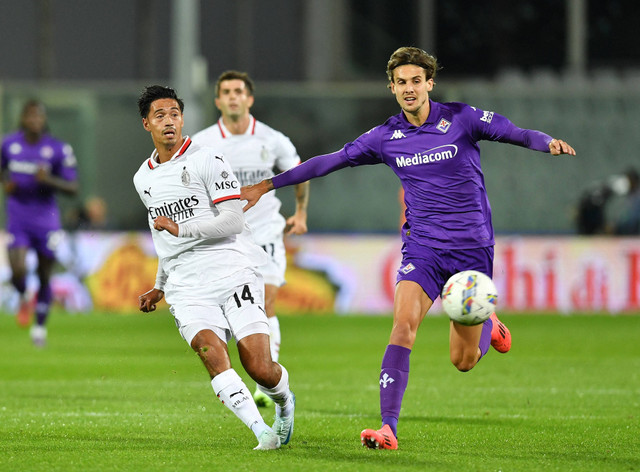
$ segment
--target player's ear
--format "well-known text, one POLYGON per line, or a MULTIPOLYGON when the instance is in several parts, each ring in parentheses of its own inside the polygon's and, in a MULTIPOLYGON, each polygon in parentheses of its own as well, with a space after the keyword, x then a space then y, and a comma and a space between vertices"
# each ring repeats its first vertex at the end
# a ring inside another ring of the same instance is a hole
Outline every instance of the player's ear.
POLYGON ((254 96, 252 95, 250 95, 247 100, 248 106, 250 109, 253 106, 254 102, 254 96))
POLYGON ((147 118, 142 118, 142 122, 143 126, 146 131, 150 131, 149 124, 147 118))
POLYGON ((427 80, 427 91, 430 92, 432 91, 436 83, 435 82, 433 79, 434 78, 431 78, 427 80))

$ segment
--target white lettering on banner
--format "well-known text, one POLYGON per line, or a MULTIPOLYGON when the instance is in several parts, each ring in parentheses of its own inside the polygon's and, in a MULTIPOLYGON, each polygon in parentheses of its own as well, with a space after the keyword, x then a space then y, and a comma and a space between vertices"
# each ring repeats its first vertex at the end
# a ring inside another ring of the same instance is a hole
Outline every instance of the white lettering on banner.
MULTIPOLYGON (((498 309, 510 312, 545 312, 549 313, 640 312, 640 241, 636 238, 595 238, 587 244, 579 238, 518 237, 514 238, 497 237, 495 246, 494 279, 500 295, 498 309)), ((313 262, 308 269, 323 270, 314 263, 321 259, 326 262, 325 271, 335 273, 337 267, 342 267, 342 274, 351 274, 337 292, 350 295, 336 300, 336 312, 391 313, 398 270, 401 269, 401 243, 393 237, 385 238, 370 236, 359 237, 357 244, 352 246, 354 241, 345 242, 343 236, 311 236, 295 248, 296 254, 314 254, 313 262), (371 287, 383 287, 372 292, 371 287), (345 244, 352 249, 345 250, 345 244)), ((441 313, 442 307, 438 297, 430 313, 441 313)))

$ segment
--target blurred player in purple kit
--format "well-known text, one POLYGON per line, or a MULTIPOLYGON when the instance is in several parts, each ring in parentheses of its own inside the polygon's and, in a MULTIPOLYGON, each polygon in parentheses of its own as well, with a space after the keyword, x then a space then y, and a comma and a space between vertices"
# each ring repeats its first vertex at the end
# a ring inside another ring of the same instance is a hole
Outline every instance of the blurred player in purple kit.
MULTIPOLYGON (((502 115, 460 103, 438 103, 429 99, 438 65, 435 58, 419 48, 402 46, 392 54, 387 66, 388 84, 402 111, 334 153, 315 157, 295 168, 242 190, 241 194, 249 209, 265 193, 275 188, 291 185, 350 166, 384 164, 390 167, 400 179, 404 192, 406 223, 402 226, 403 258, 398 272, 394 304, 394 320, 389 342, 383 357, 379 382, 382 429, 365 429, 361 434, 362 445, 374 449, 398 449, 397 426, 402 400, 408 381, 410 355, 420 324, 450 276, 460 271, 474 269, 492 276, 494 236, 490 208, 480 163, 479 141, 488 140, 513 144, 554 155, 575 155, 575 150, 565 142, 538 131, 518 128, 502 115)), ((489 320, 477 326, 466 326, 450 321, 450 359, 457 369, 464 372, 473 368, 492 345, 499 352, 508 352, 511 346, 511 334, 494 313, 489 320)))
POLYGON ((8 253, 12 274, 12 283, 22 297, 17 318, 19 325, 26 326, 31 322, 31 309, 26 291, 26 255, 29 248, 35 250, 38 258, 37 272, 40 283, 36 298, 35 323, 31 328, 31 336, 35 345, 45 345, 47 332, 45 326, 52 299, 50 279, 55 260, 54 250, 60 239, 61 225, 59 210, 54 196, 57 191, 72 195, 77 192, 76 159, 71 146, 51 136, 47 131, 46 111, 42 103, 32 100, 25 104, 21 117, 19 130, 4 139, 1 150, 1 166, 4 190, 6 195, 7 228, 10 238, 8 253))

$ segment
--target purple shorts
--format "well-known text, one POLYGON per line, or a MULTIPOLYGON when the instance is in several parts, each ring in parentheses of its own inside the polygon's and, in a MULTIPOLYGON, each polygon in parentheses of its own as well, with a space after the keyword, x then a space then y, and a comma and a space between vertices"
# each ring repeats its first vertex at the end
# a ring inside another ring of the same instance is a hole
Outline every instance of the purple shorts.
POLYGON ((7 228, 10 236, 10 241, 8 245, 8 249, 25 247, 34 249, 39 254, 51 259, 55 258, 54 248, 52 239, 55 239, 56 230, 51 231, 33 230, 13 228, 7 228))
POLYGON ((452 249, 443 249, 421 246, 414 244, 409 245, 405 244, 402 249, 403 257, 400 268, 398 269, 396 282, 403 280, 409 280, 418 283, 433 302, 440 295, 446 281, 454 274, 465 270, 476 270, 492 277, 494 250, 493 246, 478 248, 456 250, 452 249))

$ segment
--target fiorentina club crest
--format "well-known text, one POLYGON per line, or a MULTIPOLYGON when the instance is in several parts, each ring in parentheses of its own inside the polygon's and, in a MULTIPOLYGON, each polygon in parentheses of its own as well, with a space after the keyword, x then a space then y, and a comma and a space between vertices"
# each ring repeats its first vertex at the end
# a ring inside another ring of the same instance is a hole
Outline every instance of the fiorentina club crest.
POLYGON ((379 381, 380 385, 385 389, 388 387, 386 386, 396 381, 385 372, 382 377, 379 381))
POLYGON ((445 133, 447 132, 451 124, 452 123, 443 118, 442 118, 437 126, 437 129, 445 133))
POLYGON ((400 269, 404 274, 407 274, 415 269, 415 267, 412 263, 408 263, 408 264, 400 269))

